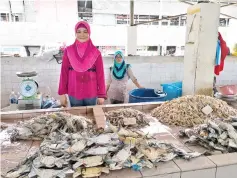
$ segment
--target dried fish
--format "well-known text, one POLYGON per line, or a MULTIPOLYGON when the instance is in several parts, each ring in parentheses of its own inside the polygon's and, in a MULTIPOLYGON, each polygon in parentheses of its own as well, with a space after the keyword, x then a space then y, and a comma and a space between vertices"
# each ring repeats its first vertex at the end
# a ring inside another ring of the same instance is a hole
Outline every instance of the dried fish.
POLYGON ((155 155, 153 150, 153 154, 150 154, 150 156, 154 155, 153 159, 149 159, 153 162, 168 161, 169 161, 176 157, 180 157, 186 159, 190 159, 201 155, 204 153, 199 153, 193 152, 189 153, 184 150, 173 144, 162 141, 160 141, 153 139, 148 139, 150 140, 146 140, 146 141, 139 149, 142 153, 142 149, 144 149, 144 145, 147 149, 148 147, 151 151, 151 148, 156 148, 156 152, 155 155))
POLYGON ((70 147, 65 151, 68 151, 70 153, 80 152, 85 149, 86 145, 86 141, 85 140, 81 140, 75 143, 70 147))
POLYGON ((40 162, 41 162, 42 165, 46 167, 51 168, 55 166, 55 163, 57 159, 55 157, 51 156, 46 156, 42 157, 40 162))
POLYGON ((167 153, 167 150, 165 149, 155 148, 150 147, 142 149, 141 150, 141 151, 147 158, 153 162, 155 162, 156 159, 162 155, 167 153))
POLYGON ((110 111, 106 113, 105 114, 106 118, 109 122, 115 126, 121 126, 126 127, 124 126, 130 127, 134 127, 139 128, 143 127, 147 125, 149 125, 149 120, 151 120, 151 116, 145 114, 140 111, 134 109, 128 108, 124 109, 121 109, 110 111))
POLYGON ((112 157, 112 161, 122 163, 124 163, 128 158, 131 154, 130 148, 131 149, 129 146, 127 146, 125 147, 118 152, 117 154, 112 157))
MULTIPOLYGON (((89 121, 86 118, 63 113, 55 113, 53 114, 47 114, 19 124, 19 130, 16 126, 11 133, 13 138, 20 139, 27 139, 44 138, 38 151, 21 164, 15 169, 8 172, 7 177, 43 177, 47 178, 56 177, 63 178, 69 175, 75 178, 79 176, 86 177, 91 177, 100 176, 102 172, 109 173, 109 170, 115 170, 122 169, 126 167, 138 171, 145 167, 152 168, 153 165, 161 161, 169 161, 176 157, 180 157, 184 159, 190 159, 201 155, 201 153, 197 153, 195 152, 189 153, 179 148, 175 145, 153 139, 136 128, 133 124, 131 126, 125 122, 133 123, 134 119, 124 121, 122 125, 108 123, 108 128, 106 132, 101 131, 99 132, 93 129, 93 123, 89 121), (124 124, 126 128, 121 127, 124 124)), ((134 110, 129 110, 124 113, 127 118, 136 118, 136 124, 141 123, 141 125, 146 123, 146 118, 138 112, 132 113, 128 113, 134 110)), ((196 131, 190 135, 194 134, 198 131, 196 131)), ((233 143, 230 144, 234 147, 233 143)))
POLYGON ((30 167, 27 165, 23 165, 21 166, 14 171, 10 171, 12 172, 7 173, 6 177, 9 178, 16 178, 26 174, 27 173, 31 172, 30 171, 30 167))
POLYGON ((207 121, 211 128, 216 129, 214 130, 218 131, 219 136, 221 134, 221 130, 216 123, 210 120, 207 121))
POLYGON ((195 143, 200 145, 210 150, 218 150, 224 152, 230 152, 237 151, 237 132, 231 124, 232 123, 226 123, 220 120, 221 119, 218 119, 214 120, 207 120, 207 128, 205 127, 201 129, 196 129, 198 128, 202 128, 199 126, 193 127, 190 132, 190 128, 188 133, 184 130, 180 130, 180 137, 185 135, 190 139, 185 142, 186 143, 195 143), (193 133, 191 136, 189 132, 193 133))
POLYGON ((70 168, 58 169, 50 169, 38 168, 40 169, 33 167, 32 166, 31 172, 32 170, 31 175, 36 175, 34 174, 38 175, 35 177, 38 177, 42 178, 40 177, 47 178, 59 177, 63 174, 64 176, 65 174, 69 169, 70 168))
POLYGON ((1 128, 0 126, 0 131, 4 130, 4 129, 8 128, 8 125, 4 123, 1 122, 0 124, 1 128))
POLYGON ((109 173, 109 169, 105 167, 91 167, 93 168, 88 168, 82 169, 82 176, 86 178, 89 177, 93 177, 100 176, 102 172, 105 173, 109 174, 107 173, 109 173))
POLYGON ((223 132, 222 133, 219 137, 220 139, 225 140, 228 138, 228 133, 225 131, 223 132))
POLYGON ((26 175, 30 173, 32 161, 36 158, 37 154, 35 154, 31 155, 30 157, 28 157, 20 163, 17 167, 13 169, 8 172, 7 173, 5 177, 8 178, 17 178, 21 176, 26 175))
POLYGON ((228 147, 229 145, 229 147, 237 149, 237 145, 235 141, 233 139, 229 139, 228 147))
POLYGON ((237 116, 237 110, 231 107, 225 102, 221 100, 212 97, 201 95, 196 95, 194 96, 187 96, 181 97, 165 103, 153 110, 151 114, 152 116, 157 118, 160 122, 175 126, 194 127, 192 126, 203 124, 207 119, 211 119, 222 118, 229 121, 231 116, 237 116), (202 112, 202 109, 207 106, 210 106, 213 111, 211 113, 207 115, 202 112))
POLYGON ((232 122, 237 122, 237 115, 236 117, 232 116, 230 117, 232 122))
POLYGON ((82 168, 77 168, 76 172, 74 172, 73 177, 73 178, 77 178, 82 174, 81 169, 82 168))
POLYGON ((222 122, 219 122, 219 127, 222 128, 222 129, 227 131, 230 138, 233 139, 234 139, 235 143, 237 143, 237 133, 234 127, 230 124, 222 122))
POLYGON ((111 135, 107 134, 101 134, 101 135, 90 138, 89 137, 89 141, 90 141, 96 144, 103 145, 109 144, 112 140, 111 135))
POLYGON ((41 115, 27 121, 23 122, 19 122, 16 127, 12 129, 11 127, 8 131, 11 136, 11 140, 24 140, 28 139, 33 140, 42 140, 48 136, 51 133, 55 131, 59 130, 66 133, 76 133, 80 131, 80 130, 87 129, 93 130, 93 125, 92 121, 82 116, 78 116, 67 113, 61 112, 57 112, 59 113, 50 113, 45 115, 41 115))
POLYGON ((97 147, 93 147, 83 152, 87 155, 104 155, 108 153, 109 152, 108 147, 104 147, 101 146, 97 147))
POLYGON ((103 157, 101 156, 90 156, 92 157, 88 157, 80 159, 73 165, 73 169, 75 170, 81 166, 84 165, 82 166, 88 167, 92 167, 100 165, 104 164, 103 163, 103 157))

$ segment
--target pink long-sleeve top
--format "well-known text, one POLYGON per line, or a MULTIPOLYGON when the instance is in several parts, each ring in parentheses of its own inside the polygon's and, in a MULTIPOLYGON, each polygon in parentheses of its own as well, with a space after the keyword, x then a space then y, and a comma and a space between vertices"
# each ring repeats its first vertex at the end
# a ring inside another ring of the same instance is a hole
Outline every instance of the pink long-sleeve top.
POLYGON ((69 61, 68 55, 67 54, 67 50, 65 50, 64 53, 63 60, 61 68, 61 72, 59 85, 58 94, 60 95, 67 94, 70 96, 74 97, 79 100, 83 99, 96 98, 94 97, 102 98, 106 98, 105 82, 103 62, 101 54, 98 57, 96 61, 92 67, 86 71, 84 72, 78 72, 73 69, 69 61))

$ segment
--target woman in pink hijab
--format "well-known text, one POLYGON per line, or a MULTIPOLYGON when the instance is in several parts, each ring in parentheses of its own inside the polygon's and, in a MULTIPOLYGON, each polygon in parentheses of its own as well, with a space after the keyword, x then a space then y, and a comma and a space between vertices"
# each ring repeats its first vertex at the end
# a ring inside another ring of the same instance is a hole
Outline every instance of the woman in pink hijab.
POLYGON ((102 105, 106 97, 105 84, 103 62, 102 57, 100 52, 93 44, 90 38, 90 27, 88 23, 84 21, 76 23, 75 29, 76 39, 74 43, 66 48, 64 52, 59 85, 58 94, 61 95, 61 104, 66 107, 67 103, 67 99, 66 94, 68 94, 70 103, 72 107, 81 106, 96 105, 96 103, 102 105))

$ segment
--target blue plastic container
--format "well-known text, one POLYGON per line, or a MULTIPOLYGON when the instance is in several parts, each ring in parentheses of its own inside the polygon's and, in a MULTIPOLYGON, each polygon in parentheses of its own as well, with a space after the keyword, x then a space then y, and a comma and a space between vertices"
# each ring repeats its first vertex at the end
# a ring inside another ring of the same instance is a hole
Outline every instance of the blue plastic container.
POLYGON ((129 103, 133 103, 150 102, 158 102, 165 101, 165 99, 167 95, 168 94, 164 93, 166 95, 162 96, 161 96, 155 93, 154 89, 146 89, 143 88, 139 89, 135 89, 129 92, 129 103))
POLYGON ((165 99, 167 100, 171 100, 182 96, 182 82, 174 82, 176 83, 162 84, 161 85, 163 88, 163 92, 167 93, 167 95, 165 99))

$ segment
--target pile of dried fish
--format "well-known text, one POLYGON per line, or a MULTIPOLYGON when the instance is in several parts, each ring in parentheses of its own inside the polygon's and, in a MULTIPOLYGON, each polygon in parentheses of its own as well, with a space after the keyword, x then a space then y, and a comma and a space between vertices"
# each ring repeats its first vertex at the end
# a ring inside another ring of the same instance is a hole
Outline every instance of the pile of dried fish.
POLYGON ((7 127, 8 129, 8 125, 1 122, 0 125, 0 133, 3 129, 4 131, 7 127))
MULTIPOLYGON (((200 153, 194 152, 189 153, 172 144, 153 139, 149 139, 145 136, 138 133, 134 133, 130 130, 115 126, 109 123, 106 132, 98 134, 96 132, 92 132, 84 127, 80 127, 80 129, 71 131, 59 129, 54 129, 44 140, 41 144, 39 151, 29 157, 25 160, 16 168, 8 172, 6 178, 23 177, 28 176, 29 178, 38 177, 42 177, 46 178, 51 177, 61 177, 59 178, 71 177, 75 178, 79 176, 86 177, 94 177, 99 176, 103 173, 109 173, 110 170, 116 170, 124 168, 131 168, 135 170, 139 170, 143 167, 153 168, 153 165, 161 161, 169 161, 176 157, 179 157, 185 159, 189 159, 200 156, 200 153)), ((33 119, 30 124, 34 124, 35 119, 33 119)), ((55 116, 57 117, 61 117, 62 113, 55 116)))
POLYGON ((230 116, 237 116, 237 110, 231 107, 225 102, 221 100, 212 97, 201 95, 198 95, 194 96, 185 96, 165 103, 158 107, 152 111, 152 116, 157 118, 160 122, 165 123, 171 125, 188 127, 192 127, 199 124, 203 124, 206 119, 214 119, 218 118, 229 119, 230 116))
POLYGON ((236 152, 237 150, 237 118, 232 118, 230 123, 228 123, 224 122, 219 119, 213 120, 208 120, 206 124, 202 124, 191 129, 180 130, 180 133, 179 133, 181 137, 186 136, 190 139, 185 142, 187 143, 191 143, 198 144, 210 150, 218 150, 224 152, 236 152))
POLYGON ((127 109, 121 109, 109 111, 110 112, 105 113, 106 119, 112 124, 116 126, 129 127, 134 127, 139 128, 143 127, 147 125, 149 125, 149 121, 151 118, 151 116, 147 115, 146 114, 134 109, 130 108, 125 108, 127 109))
POLYGON ((12 129, 8 131, 11 136, 11 140, 41 140, 45 138, 51 133, 55 131, 61 131, 69 133, 75 133, 81 130, 82 129, 87 129, 85 128, 91 129, 93 128, 92 121, 82 116, 70 115, 72 114, 67 113, 63 113, 57 112, 59 113, 52 113, 41 115, 26 121, 18 123, 18 125, 12 129))

